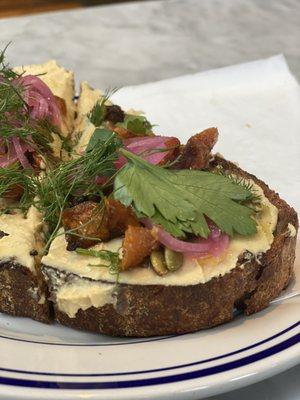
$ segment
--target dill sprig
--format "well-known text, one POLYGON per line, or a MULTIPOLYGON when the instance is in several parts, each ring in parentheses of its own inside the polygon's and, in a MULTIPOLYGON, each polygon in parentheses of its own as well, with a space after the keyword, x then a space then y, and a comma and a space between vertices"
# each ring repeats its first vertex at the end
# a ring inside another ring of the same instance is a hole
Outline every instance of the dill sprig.
POLYGON ((58 135, 64 144, 63 137, 59 129, 51 124, 47 119, 38 121, 34 120, 30 117, 30 110, 23 98, 23 92, 24 88, 18 84, 18 80, 22 75, 15 72, 5 60, 5 56, 6 46, 4 50, 0 52, 0 136, 6 144, 8 139, 16 136, 32 146, 36 152, 45 155, 51 155, 51 143, 54 141, 53 134, 58 135))
POLYGON ((117 148, 111 145, 115 142, 115 134, 111 133, 109 137, 103 142, 101 146, 97 146, 86 152, 81 157, 61 163, 57 168, 50 170, 43 176, 34 178, 35 191, 37 199, 35 205, 44 214, 44 221, 48 224, 50 235, 48 242, 50 243, 57 233, 61 225, 62 214, 64 210, 71 205, 75 198, 86 198, 91 195, 96 195, 103 199, 103 186, 97 184, 96 177, 100 176, 104 176, 108 178, 107 186, 111 184, 110 180, 115 173, 114 162, 117 158, 117 148))
MULTIPOLYGON (((17 164, 13 164, 5 168, 0 168, 0 198, 4 197, 10 190, 14 190, 14 188, 21 188, 23 191, 22 195, 17 205, 14 205, 13 208, 18 208, 23 210, 27 210, 33 202, 34 197, 35 193, 35 188, 32 179, 32 170, 25 171, 20 169, 17 164)), ((9 207, 5 208, 8 209, 9 207)))
POLYGON ((120 267, 120 260, 119 255, 117 252, 113 252, 108 250, 99 250, 89 249, 77 248, 76 251, 78 254, 83 255, 95 257, 107 262, 109 264, 89 264, 90 266, 99 267, 107 267, 111 275, 117 275, 117 282, 120 272, 121 268, 120 267))
POLYGON ((103 123, 105 118, 106 110, 106 106, 107 100, 108 102, 110 98, 118 89, 116 88, 112 88, 114 89, 107 89, 104 94, 96 103, 91 111, 88 115, 88 117, 91 123, 93 123, 96 127, 100 127, 103 123))
POLYGON ((10 44, 9 42, 1 52, 0 50, 0 74, 3 79, 9 79, 7 80, 13 79, 19 76, 19 74, 14 71, 10 66, 9 63, 5 62, 5 54, 7 49, 10 44))

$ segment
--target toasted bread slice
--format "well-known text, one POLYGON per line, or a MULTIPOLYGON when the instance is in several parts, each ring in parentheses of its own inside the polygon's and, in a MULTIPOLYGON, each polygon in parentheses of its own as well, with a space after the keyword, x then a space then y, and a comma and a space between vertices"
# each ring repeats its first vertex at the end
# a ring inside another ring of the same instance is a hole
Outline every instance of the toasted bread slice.
MULTIPOLYGON (((142 337, 191 332, 221 324, 233 319, 235 307, 240 309, 247 315, 257 312, 265 308, 288 284, 293 274, 293 270, 298 222, 296 212, 261 180, 220 157, 216 156, 210 164, 210 169, 219 166, 231 173, 251 180, 263 190, 264 195, 278 211, 278 217, 270 249, 261 254, 252 255, 247 252, 240 254, 235 267, 226 273, 215 276, 204 283, 181 285, 164 284, 163 279, 161 284, 135 284, 121 283, 116 286, 111 282, 95 279, 91 276, 83 276, 74 268, 71 272, 50 264, 51 256, 42 260, 42 271, 46 278, 55 310, 55 319, 62 324, 74 328, 117 336, 133 336, 142 337)), ((65 251, 61 247, 51 251, 65 251)))
POLYGON ((50 322, 50 307, 47 297, 47 288, 44 284, 40 270, 40 259, 39 254, 42 244, 42 219, 40 213, 32 206, 26 216, 22 213, 4 214, 0 216, 0 306, 0 311, 11 315, 28 317, 46 323, 50 322))
MULTIPOLYGON (((50 323, 51 306, 48 300, 47 288, 40 272, 40 260, 39 251, 43 245, 42 217, 35 208, 31 207, 26 215, 19 213, 6 214, 0 215, 0 252, 0 311, 13 315, 27 317, 44 322, 50 323)), ((43 64, 23 66, 15 69, 18 73, 37 75, 46 83, 54 95, 62 99, 65 105, 65 111, 62 115, 62 134, 66 136, 70 135, 73 129, 75 113, 74 94, 74 74, 60 67, 52 60, 43 64)), ((61 142, 57 135, 53 135, 54 139, 53 146, 54 155, 61 157, 61 142)))

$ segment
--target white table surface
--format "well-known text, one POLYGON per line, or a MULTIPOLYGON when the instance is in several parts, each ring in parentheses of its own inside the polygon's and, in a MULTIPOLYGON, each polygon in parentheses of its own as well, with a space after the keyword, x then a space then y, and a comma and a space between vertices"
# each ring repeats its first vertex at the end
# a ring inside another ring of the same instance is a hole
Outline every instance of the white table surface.
MULTIPOLYGON (((10 61, 14 65, 42 62, 52 57, 66 67, 75 71, 78 80, 87 79, 98 88, 116 87, 147 82, 270 56, 279 53, 284 53, 293 72, 300 81, 300 4, 299 0, 173 0, 166 0, 124 5, 108 6, 14 18, 0 20, 0 49, 12 40, 8 53, 10 61)), ((255 385, 222 395, 212 397, 211 400, 300 400, 300 364, 297 367, 255 385)))

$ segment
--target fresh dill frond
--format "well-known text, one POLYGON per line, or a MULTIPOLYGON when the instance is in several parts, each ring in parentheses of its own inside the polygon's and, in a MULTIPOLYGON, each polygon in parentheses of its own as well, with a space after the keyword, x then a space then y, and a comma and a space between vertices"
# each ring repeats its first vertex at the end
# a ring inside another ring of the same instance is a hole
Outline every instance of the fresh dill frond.
POLYGON ((102 185, 97 184, 96 176, 104 176, 110 179, 115 173, 114 161, 116 160, 118 155, 115 148, 111 146, 115 139, 115 134, 112 132, 105 142, 100 146, 95 147, 78 158, 63 162, 56 168, 48 171, 45 176, 35 178, 35 191, 37 199, 35 206, 44 214, 44 220, 47 224, 52 238, 55 236, 61 225, 62 214, 65 209, 70 206, 73 200, 77 198, 85 198, 91 195, 96 195, 103 199, 102 185))
POLYGON ((35 191, 34 185, 32 181, 32 171, 27 171, 21 170, 17 164, 13 164, 5 168, 0 168, 0 198, 8 196, 10 191, 18 190, 22 193, 17 205, 14 205, 14 208, 18 208, 23 210, 27 210, 33 202, 35 191))
POLYGON ((59 128, 50 123, 48 119, 38 120, 33 120, 30 115, 30 110, 23 98, 23 94, 24 88, 18 82, 21 75, 15 72, 5 60, 5 55, 6 48, 0 54, 0 137, 5 141, 12 137, 18 137, 29 144, 37 153, 51 157, 52 150, 50 145, 53 141, 53 135, 58 135, 62 143, 63 147, 67 147, 66 141, 60 132, 59 128))
POLYGON ((117 282, 121 268, 120 267, 120 260, 119 255, 117 252, 113 252, 108 250, 100 250, 88 249, 78 248, 75 250, 78 254, 83 255, 90 256, 102 259, 104 261, 108 262, 108 266, 107 264, 89 264, 90 266, 99 267, 107 267, 111 275, 117 275, 117 282))
POLYGON ((8 62, 7 64, 5 61, 5 54, 7 49, 11 43, 10 41, 1 52, 0 50, 0 74, 2 78, 7 79, 13 79, 19 76, 19 74, 14 71, 10 66, 8 62))
POLYGON ((91 123, 93 123, 96 127, 100 127, 104 121, 106 112, 106 104, 107 102, 114 93, 119 89, 116 88, 112 88, 114 89, 109 89, 105 91, 104 95, 100 98, 94 106, 90 113, 89 112, 88 117, 91 123))

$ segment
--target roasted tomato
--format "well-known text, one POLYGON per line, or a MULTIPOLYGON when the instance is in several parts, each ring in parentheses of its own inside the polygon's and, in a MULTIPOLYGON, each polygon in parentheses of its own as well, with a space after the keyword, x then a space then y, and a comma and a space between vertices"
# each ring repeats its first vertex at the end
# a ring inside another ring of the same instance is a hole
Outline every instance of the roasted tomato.
POLYGON ((151 252, 156 245, 156 240, 151 233, 151 231, 145 227, 129 226, 125 233, 125 237, 123 241, 123 256, 121 265, 121 269, 124 270, 140 265, 151 253, 151 252))
POLYGON ((67 250, 74 250, 78 247, 87 248, 96 244, 100 241, 107 241, 113 238, 123 235, 129 225, 136 226, 140 226, 137 218, 130 207, 126 207, 116 200, 112 199, 106 199, 104 205, 91 201, 86 201, 64 211, 63 216, 63 224, 66 231, 70 230, 74 230, 75 235, 71 233, 66 234, 68 245, 67 250))
POLYGON ((135 137, 138 136, 129 130, 123 127, 115 125, 115 124, 110 121, 107 121, 106 125, 108 129, 115 132, 120 139, 126 139, 135 137))
POLYGON ((176 169, 202 169, 207 167, 212 149, 216 143, 218 138, 218 132, 217 128, 209 128, 200 133, 193 136, 189 139, 187 143, 184 147, 180 158, 178 162, 175 166, 176 169))
POLYGON ((171 137, 165 141, 165 144, 166 148, 170 149, 166 154, 162 161, 161 160, 160 165, 165 165, 166 163, 174 161, 178 156, 180 151, 180 143, 179 139, 175 138, 176 137, 171 137))
POLYGON ((138 226, 140 225, 136 216, 133 211, 131 207, 127 207, 118 201, 113 199, 106 199, 105 202, 106 208, 108 215, 108 226, 111 238, 118 237, 124 234, 129 225, 134 226, 138 226))
POLYGON ((73 251, 78 247, 87 248, 96 244, 100 241, 107 241, 110 237, 108 226, 108 216, 105 210, 105 208, 98 203, 90 201, 86 201, 68 209, 63 212, 62 220, 65 231, 73 230, 73 233, 66 233, 66 239, 68 243, 67 250, 73 251))

